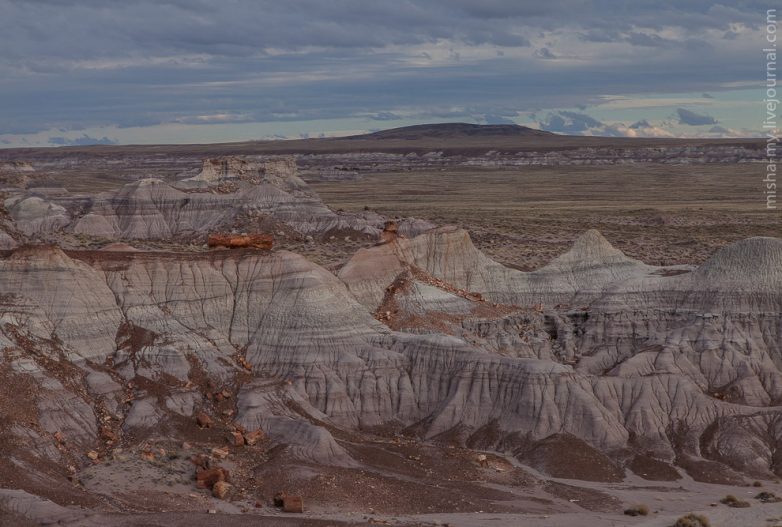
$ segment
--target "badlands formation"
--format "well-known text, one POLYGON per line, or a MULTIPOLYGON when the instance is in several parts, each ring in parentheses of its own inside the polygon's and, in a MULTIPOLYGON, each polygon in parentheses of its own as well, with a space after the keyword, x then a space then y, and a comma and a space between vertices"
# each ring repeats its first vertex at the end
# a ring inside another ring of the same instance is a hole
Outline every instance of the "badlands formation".
MULTIPOLYGON (((11 220, 4 232, 51 241, 62 232, 81 239, 114 240, 152 240, 182 242, 205 239, 208 232, 225 228, 262 229, 268 231, 282 230, 302 236, 317 236, 329 233, 343 232, 359 236, 377 237, 383 226, 383 218, 376 216, 338 215, 325 206, 297 174, 295 161, 291 157, 260 163, 234 158, 206 159, 199 174, 172 182, 157 178, 145 178, 126 184, 117 190, 93 195, 86 194, 74 195, 64 191, 51 193, 34 188, 24 191, 14 189, 3 204, 11 220)), ((433 226, 425 222, 405 222, 405 230, 427 229, 433 226)), ((7 247, 14 243, 5 241, 7 247)))
POLYGON ((391 220, 376 213, 343 213, 330 210, 297 174, 293 158, 256 159, 207 159, 200 170, 172 180, 145 178, 99 194, 35 190, 23 181, 36 176, 22 164, 9 167, 0 241, 0 444, 0 525, 266 525, 672 525, 678 517, 697 509, 712 517, 714 525, 776 525, 782 507, 752 498, 762 491, 781 494, 782 460, 782 239, 757 236, 722 247, 701 265, 653 266, 624 255, 595 230, 584 231, 569 250, 538 270, 524 272, 503 266, 476 249, 467 230, 409 218, 391 220), (338 266, 328 269, 278 245, 292 238, 312 244, 335 237, 365 240, 363 246, 338 266), (275 236, 274 248, 209 249, 206 236, 217 231, 237 236, 262 232, 275 236), (751 507, 733 509, 716 503, 728 492, 750 501, 751 507), (622 511, 643 503, 650 515, 631 517, 622 511))

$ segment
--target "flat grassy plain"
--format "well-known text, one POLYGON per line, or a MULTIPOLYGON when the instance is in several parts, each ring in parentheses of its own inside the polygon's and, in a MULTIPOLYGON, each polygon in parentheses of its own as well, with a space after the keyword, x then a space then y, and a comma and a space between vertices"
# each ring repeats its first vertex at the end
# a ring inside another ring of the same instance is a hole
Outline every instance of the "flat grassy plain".
POLYGON ((326 182, 311 180, 311 184, 327 204, 335 209, 360 210, 367 206, 384 214, 425 218, 440 224, 455 224, 468 229, 478 247, 500 262, 525 270, 538 268, 566 250, 579 234, 595 227, 613 244, 631 256, 653 264, 701 263, 720 247, 737 240, 753 236, 782 236, 782 210, 767 210, 763 190, 764 164, 638 164, 599 166, 524 167, 508 169, 461 167, 439 171, 389 172, 365 175, 358 181, 326 182))

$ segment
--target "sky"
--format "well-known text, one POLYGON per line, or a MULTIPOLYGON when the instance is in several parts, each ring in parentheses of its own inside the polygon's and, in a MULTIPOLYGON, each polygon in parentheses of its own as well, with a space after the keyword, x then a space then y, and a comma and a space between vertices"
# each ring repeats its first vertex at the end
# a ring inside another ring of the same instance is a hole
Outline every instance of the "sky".
POLYGON ((0 147, 94 144, 189 143, 345 135, 414 124, 437 122, 514 123, 566 134, 644 137, 730 137, 762 135, 767 9, 774 5, 750 0, 711 1, 505 0, 0 0, 0 147))

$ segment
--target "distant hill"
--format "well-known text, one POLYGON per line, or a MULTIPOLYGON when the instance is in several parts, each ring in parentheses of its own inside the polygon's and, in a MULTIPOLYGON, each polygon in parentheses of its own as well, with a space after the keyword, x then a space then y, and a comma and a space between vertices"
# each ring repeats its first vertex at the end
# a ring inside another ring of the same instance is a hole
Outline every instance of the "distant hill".
POLYGON ((764 148, 764 140, 756 138, 730 139, 700 139, 601 137, 562 135, 513 124, 484 125, 465 123, 438 123, 409 126, 344 137, 249 141, 225 143, 178 145, 174 144, 148 145, 104 145, 30 148, 26 149, 0 149, 0 162, 17 160, 20 156, 58 159, 65 155, 91 155, 104 156, 113 153, 140 155, 159 155, 184 154, 200 156, 283 154, 374 152, 397 153, 424 153, 436 151, 448 155, 481 155, 490 151, 509 153, 526 151, 545 152, 584 148, 654 148, 740 145, 755 149, 764 148))
POLYGON ((404 140, 459 138, 494 138, 501 137, 505 138, 518 137, 551 137, 557 134, 514 124, 489 124, 485 125, 465 123, 435 123, 409 126, 384 130, 372 133, 351 136, 346 139, 372 139, 383 140, 387 139, 404 140))

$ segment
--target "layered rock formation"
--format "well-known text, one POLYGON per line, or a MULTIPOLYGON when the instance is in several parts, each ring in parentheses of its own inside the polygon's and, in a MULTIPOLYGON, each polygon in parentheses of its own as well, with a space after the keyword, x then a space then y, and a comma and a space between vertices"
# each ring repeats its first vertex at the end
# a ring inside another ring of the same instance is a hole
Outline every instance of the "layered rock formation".
MULTIPOLYGON (((499 266, 476 251, 463 230, 443 229, 411 240, 399 240, 360 252, 340 270, 340 277, 361 303, 404 330, 447 332, 490 351, 572 365, 570 387, 588 383, 582 394, 590 415, 602 407, 607 413, 575 425, 557 420, 542 436, 562 428, 603 448, 634 445, 656 451, 663 458, 674 459, 681 448, 700 456, 703 448, 737 468, 763 465, 767 471, 776 465, 773 441, 768 442, 768 419, 777 422, 780 400, 780 299, 782 292, 780 239, 754 238, 726 247, 698 269, 682 267, 656 268, 625 257, 594 231, 581 236, 571 250, 540 270, 526 274, 499 266), (746 418, 766 423, 765 432, 754 438, 765 446, 745 450, 712 447, 711 441, 724 441, 723 429, 738 430, 729 423, 746 418), (509 305, 527 307, 526 312, 501 315, 509 305), (413 285, 401 288, 394 286, 400 277, 413 285)), ((508 429, 509 415, 495 414, 498 429, 508 429)), ((462 423, 457 418, 438 430, 462 423)), ((518 428, 535 430, 532 422, 518 428)), ((543 415, 559 415, 551 408, 543 415)), ((457 408, 469 406, 460 399, 457 408)), ((540 415, 535 407, 530 415, 540 415)))
POLYGON ((9 162, 0 162, 0 185, 15 188, 25 188, 29 182, 31 177, 35 175, 35 170, 29 163, 20 161, 11 161, 9 162))
POLYGON ((61 230, 71 222, 70 216, 65 208, 37 196, 23 197, 19 195, 5 200, 4 207, 9 213, 17 230, 28 236, 45 232, 61 230))
POLYGON ((170 239, 176 237, 196 237, 205 231, 219 229, 235 224, 240 225, 250 218, 260 219, 269 230, 281 224, 302 235, 328 233, 342 230, 374 235, 377 231, 371 226, 341 218, 325 206, 296 174, 296 167, 292 159, 260 163, 230 158, 205 160, 203 169, 198 175, 172 185, 158 179, 146 179, 125 186, 116 195, 97 199, 87 214, 73 226, 74 232, 92 236, 129 239, 170 239))
MULTIPOLYGON (((296 164, 293 158, 254 161, 232 157, 205 160, 201 171, 194 176, 172 181, 155 178, 143 178, 125 185, 115 192, 76 196, 63 192, 50 195, 16 189, 4 204, 12 220, 11 228, 26 238, 56 241, 61 234, 74 233, 79 239, 86 237, 98 240, 153 240, 177 243, 190 242, 204 242, 209 231, 245 231, 280 232, 292 238, 342 236, 350 236, 372 240, 378 236, 386 219, 376 213, 338 214, 328 208, 297 174, 296 164)), ((402 219, 399 226, 406 235, 414 235, 434 227, 430 222, 412 219, 402 219)))
POLYGON ((296 446, 291 454, 305 461, 353 467, 351 455, 333 439, 334 429, 359 430, 394 423, 425 438, 438 438, 540 461, 547 437, 575 437, 612 456, 619 467, 639 452, 691 470, 693 460, 706 459, 761 477, 780 473, 778 443, 781 438, 780 316, 782 240, 753 238, 725 248, 700 268, 655 268, 625 257, 595 232, 587 232, 570 251, 536 272, 523 273, 502 267, 476 251, 464 231, 443 229, 410 239, 400 238, 358 253, 336 276, 292 252, 223 252, 189 256, 135 251, 65 252, 53 247, 21 248, 0 259, 4 364, 39 386, 32 400, 38 420, 12 420, 11 435, 33 439, 38 456, 57 462, 63 455, 47 446, 46 434, 62 433, 83 446, 95 440, 103 411, 126 433, 161 425, 168 415, 191 416, 208 402, 196 385, 199 379, 237 388, 236 420, 248 429, 264 428, 273 440, 296 446), (151 387, 135 391, 128 407, 121 404, 128 383, 151 387))
MULTIPOLYGON (((613 510, 618 506, 594 489, 609 489, 625 501, 639 485, 612 485, 630 476, 659 481, 643 490, 714 483, 742 484, 757 478, 769 491, 782 472, 782 239, 753 237, 721 248, 701 265, 653 266, 624 255, 595 230, 584 233, 569 249, 532 273, 505 267, 476 249, 466 231, 411 219, 389 220, 376 212, 338 213, 330 210, 298 175, 294 159, 222 157, 202 162, 146 159, 118 191, 72 194, 55 184, 65 177, 28 182, 29 165, 0 166, 0 180, 7 183, 0 223, 0 521, 102 525, 129 511, 161 510, 263 513, 278 492, 293 491, 317 511, 336 514, 378 507, 389 514, 475 511, 553 513, 613 510), (557 478, 594 480, 582 488, 557 478)), ((379 171, 402 156, 364 153, 328 158, 346 171, 379 171)), ((434 152, 405 155, 407 166, 447 166, 454 160, 434 152)), ((569 163, 602 163, 599 151, 580 151, 537 158, 544 163, 564 155, 569 163)), ((531 157, 489 153, 482 158, 497 165, 536 162, 531 157)), ((703 156, 697 149, 675 153, 676 159, 703 156)), ((323 160, 308 159, 310 172, 323 160)), ((729 158, 735 151, 710 150, 729 158)))

